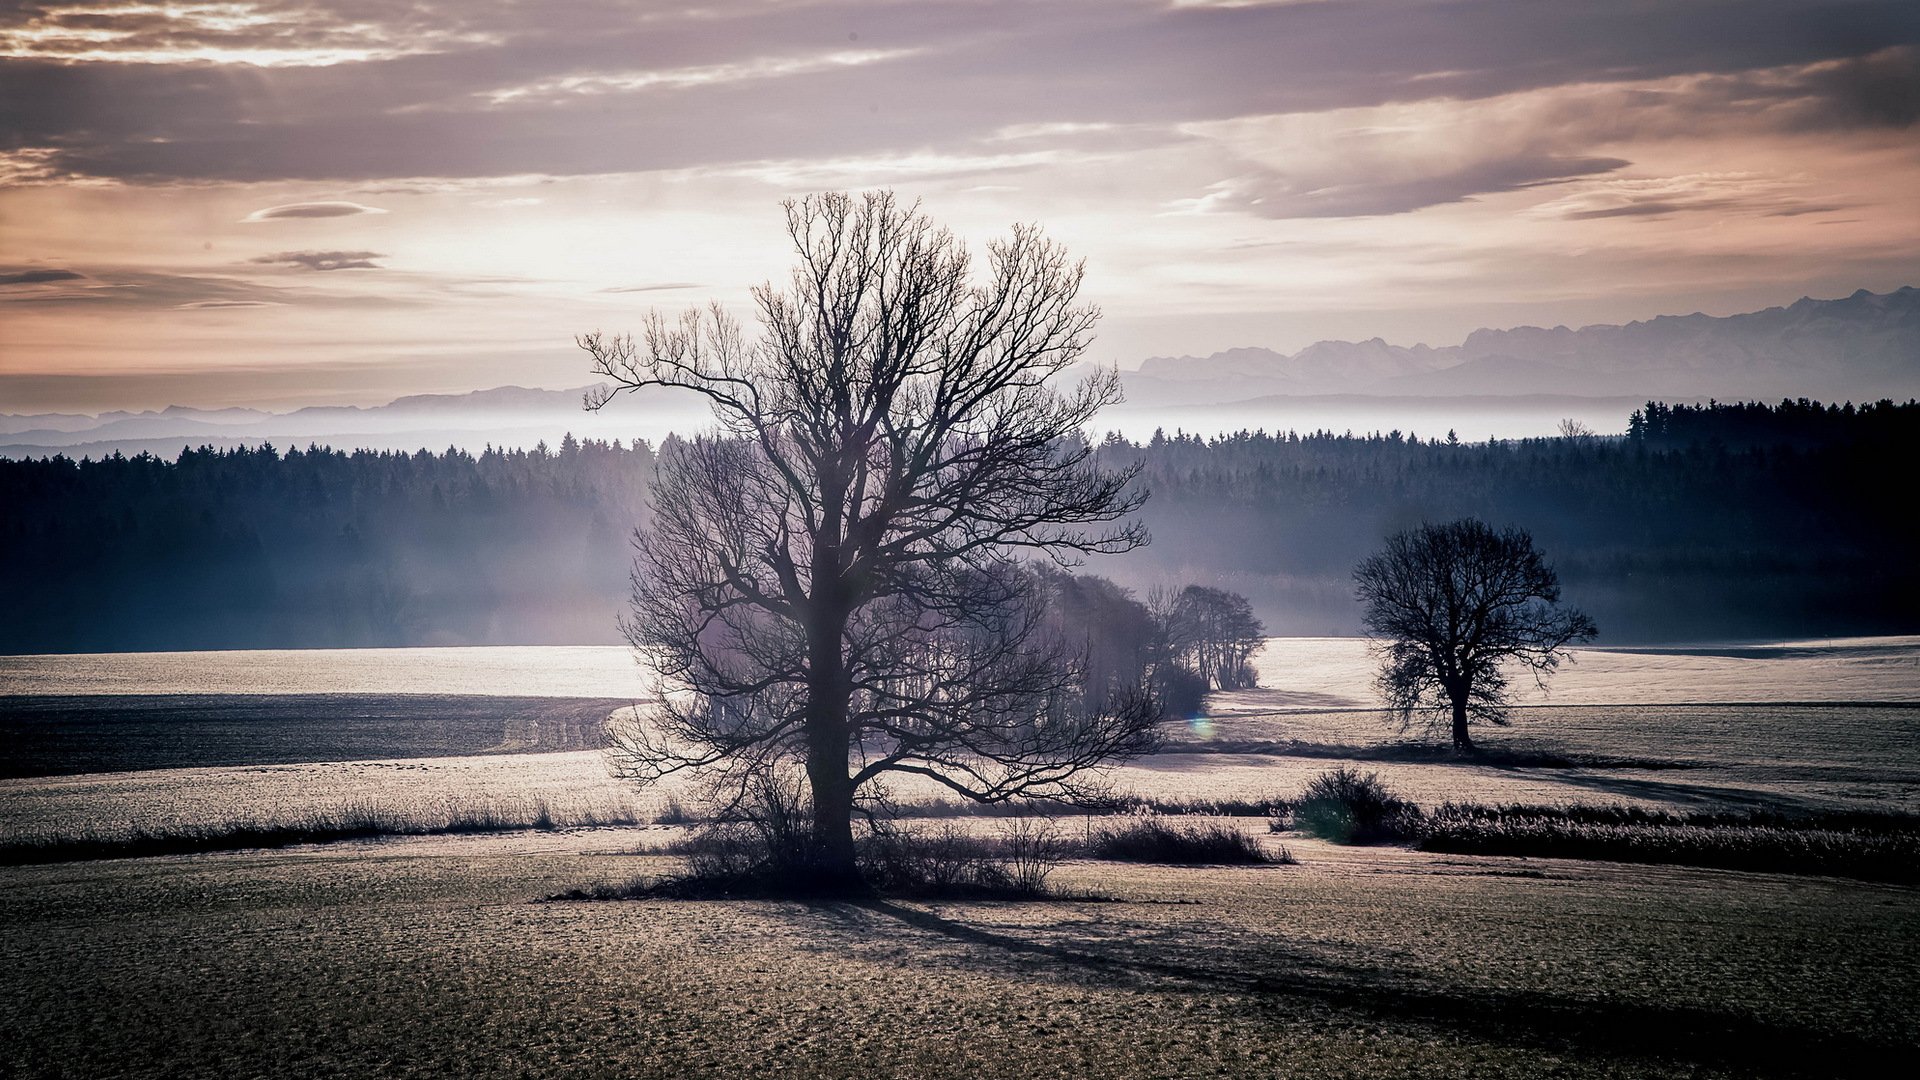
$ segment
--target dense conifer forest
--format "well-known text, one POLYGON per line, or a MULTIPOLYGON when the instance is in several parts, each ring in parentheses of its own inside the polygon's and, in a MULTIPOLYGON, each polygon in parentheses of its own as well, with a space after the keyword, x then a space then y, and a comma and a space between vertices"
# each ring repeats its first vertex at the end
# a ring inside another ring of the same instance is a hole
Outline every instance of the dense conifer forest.
MULTIPOLYGON (((1649 406, 1631 417, 1627 434, 1467 443, 1400 432, 1366 435, 1244 432, 1214 439, 1162 434, 1143 446, 1110 436, 1099 448, 1103 458, 1141 462, 1151 546, 1086 567, 1142 594, 1155 585, 1208 584, 1246 594, 1272 633, 1354 633, 1359 626, 1348 574, 1391 531, 1467 515, 1528 528, 1560 573, 1567 598, 1595 616, 1604 642, 1818 636, 1920 631, 1920 572, 1909 522, 1920 404, 1827 405, 1800 403, 1649 406)), ((176 458, 0 460, 0 652, 435 644, 618 642, 615 619, 624 607, 631 530, 642 524, 655 453, 646 446, 567 439, 556 449, 401 454, 310 449, 185 450, 176 458)))

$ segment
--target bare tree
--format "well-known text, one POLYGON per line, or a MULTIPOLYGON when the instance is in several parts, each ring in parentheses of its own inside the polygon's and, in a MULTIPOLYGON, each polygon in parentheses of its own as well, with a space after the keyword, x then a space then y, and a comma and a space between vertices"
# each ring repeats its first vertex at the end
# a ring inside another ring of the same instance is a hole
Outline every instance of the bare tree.
POLYGON ((1250 602, 1240 594, 1206 586, 1189 585, 1170 599, 1161 599, 1163 633, 1167 636, 1170 654, 1201 676, 1209 687, 1225 690, 1251 688, 1257 683, 1250 660, 1264 645, 1265 627, 1254 614, 1250 602))
POLYGON ((1117 553, 1146 542, 1143 528, 1126 520, 1145 496, 1128 488, 1134 472, 1100 470, 1081 431, 1100 408, 1121 399, 1117 374, 1099 370, 1064 392, 1046 385, 1083 354, 1099 312, 1077 300, 1084 268, 1029 226, 991 245, 981 281, 961 243, 885 193, 817 195, 786 204, 787 232, 800 259, 785 290, 767 283, 753 292, 761 334, 753 340, 718 305, 671 320, 650 315, 640 339, 587 334, 578 340, 610 387, 587 398, 598 409, 618 393, 653 386, 682 388, 707 398, 720 428, 662 453, 652 529, 639 536, 627 637, 661 676, 660 706, 615 736, 626 770, 644 780, 710 766, 726 777, 798 760, 811 793, 816 870, 827 882, 856 882, 851 819, 856 800, 887 774, 925 777, 976 801, 1076 795, 1089 768, 1151 746, 1156 711, 1144 694, 1121 694, 1087 708, 1075 652, 1046 631, 1038 581, 1015 562, 1022 550, 1069 564, 1083 553, 1117 553))
POLYGON ((1389 537, 1383 550, 1362 561, 1353 573, 1365 624, 1374 636, 1382 664, 1375 686, 1405 725, 1425 716, 1450 733, 1456 750, 1471 751, 1470 721, 1506 724, 1510 682, 1505 669, 1514 665, 1532 674, 1538 686, 1558 665, 1568 645, 1589 640, 1598 632, 1591 618, 1576 609, 1559 607, 1559 580, 1523 529, 1496 530, 1473 518, 1442 525, 1427 525, 1389 537))

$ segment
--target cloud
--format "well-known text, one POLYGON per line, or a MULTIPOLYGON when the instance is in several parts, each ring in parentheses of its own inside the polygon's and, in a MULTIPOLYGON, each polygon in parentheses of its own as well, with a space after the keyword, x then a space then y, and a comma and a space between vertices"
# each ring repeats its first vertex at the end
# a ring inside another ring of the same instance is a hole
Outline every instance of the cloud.
POLYGON ((419 301, 405 296, 340 291, 316 287, 285 288, 232 276, 208 274, 186 274, 131 267, 89 267, 85 274, 59 270, 65 277, 44 279, 39 288, 0 291, 0 303, 19 309, 79 308, 107 311, 193 310, 273 306, 387 308, 414 306, 419 301))
MULTIPOLYGON (((368 49, 369 59, 323 66, 253 66, 176 62, 62 58, 27 41, 0 70, 0 128, 15 146, 56 147, 46 170, 127 180, 378 181, 412 177, 564 176, 717 167, 753 162, 968 153, 1005 131, 1099 131, 1103 125, 1150 129, 1255 116, 1436 101, 1468 102, 1570 84, 1737 77, 1748 71, 1830 65, 1831 74, 1724 106, 1734 110, 1771 109, 1784 124, 1827 113, 1857 124, 1909 124, 1913 109, 1911 49, 1920 41, 1920 7, 1909 0, 1796 0, 1759 16, 1742 0, 1643 5, 1606 0, 1462 0, 1407 5, 1403 0, 1176 8, 1151 0, 1096 5, 985 0, 945 6, 852 0, 774 5, 725 0, 641 19, 614 5, 418 4, 349 3, 323 19, 296 2, 259 7, 267 22, 233 28, 210 16, 173 32, 207 46, 368 49)), ((31 18, 12 16, 16 39, 31 18)))
POLYGON ((702 287, 700 283, 690 282, 666 282, 609 287, 599 290, 604 293, 635 293, 689 289, 702 287))
POLYGON ((210 300, 190 302, 175 305, 176 309, 189 310, 277 307, 283 305, 270 301, 240 300, 210 300))
POLYGON ((311 219, 353 216, 364 214, 385 214, 387 210, 346 201, 320 201, 280 205, 257 210, 241 219, 242 223, 258 223, 272 220, 293 219, 311 219))
POLYGON ((1268 174, 1239 178, 1216 185, 1213 193, 1198 201, 1197 208, 1206 211, 1238 211, 1269 218, 1308 218, 1378 216, 1406 213, 1428 207, 1465 201, 1479 195, 1512 191, 1620 169, 1630 163, 1618 158, 1566 158, 1550 156, 1526 156, 1477 162, 1451 171, 1428 172, 1411 178, 1378 180, 1361 177, 1349 181, 1308 188, 1282 175, 1268 174))
POLYGON ((379 269, 380 265, 370 260, 387 257, 379 253, 370 251, 289 251, 255 257, 247 261, 253 264, 294 266, 314 271, 330 271, 346 269, 379 269))
POLYGON ((1706 213, 1788 217, 1837 211, 1847 207, 1827 201, 1808 201, 1802 183, 1749 173, 1717 173, 1641 178, 1615 178, 1577 185, 1577 189, 1531 209, 1533 215, 1575 221, 1621 218, 1663 219, 1677 214, 1706 213))
POLYGON ((127 268, 89 268, 88 274, 60 270, 64 277, 46 280, 51 288, 0 294, 0 301, 9 305, 39 307, 81 305, 106 308, 161 309, 208 303, 278 302, 286 292, 235 278, 179 274, 127 268))
MULTIPOLYGON (((1693 74, 1653 80, 1570 83, 1471 101, 1440 100, 1296 113, 1182 125, 1182 133, 1212 143, 1229 157, 1205 195, 1173 204, 1201 212, 1232 212, 1270 218, 1350 217, 1388 215, 1623 170, 1658 144, 1732 138, 1759 142, 1815 134, 1834 139, 1847 131, 1896 129, 1920 116, 1920 52, 1902 46, 1848 59, 1724 74, 1693 74)), ((1571 220, 1662 216, 1687 210, 1741 209, 1786 215, 1824 210, 1779 192, 1766 206, 1743 197, 1736 203, 1690 191, 1667 193, 1621 186, 1614 201, 1564 206, 1555 215, 1571 220)))
POLYGON ((0 272, 0 286, 5 286, 49 283, 74 280, 83 280, 84 276, 76 272, 63 269, 32 269, 22 271, 0 272))
POLYGON ((351 2, 326 6, 280 0, 252 0, 246 3, 192 1, 161 6, 147 0, 64 3, 56 2, 24 4, 9 19, 0 19, 0 57, 49 59, 67 62, 186 63, 228 63, 260 67, 321 66, 432 52, 485 37, 462 29, 453 18, 421 19, 418 14, 395 7, 376 15, 351 2))

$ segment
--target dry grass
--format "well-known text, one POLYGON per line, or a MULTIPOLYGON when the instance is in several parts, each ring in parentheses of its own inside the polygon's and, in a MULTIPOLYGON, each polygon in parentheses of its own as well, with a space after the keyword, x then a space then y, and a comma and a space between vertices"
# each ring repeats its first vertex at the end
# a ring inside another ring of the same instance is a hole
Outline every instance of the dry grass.
POLYGON ((1920 819, 1905 815, 1822 814, 1790 819, 1776 814, 1662 814, 1626 807, 1484 807, 1449 804, 1408 823, 1412 840, 1424 850, 1467 854, 1528 856, 1677 864, 1783 873, 1836 875, 1920 885, 1920 819))
POLYGON ((138 826, 128 829, 76 829, 22 839, 0 840, 0 865, 184 854, 337 842, 397 836, 417 836, 638 825, 640 821, 630 810, 616 805, 594 807, 575 804, 556 809, 544 797, 519 800, 469 800, 397 809, 370 804, 346 805, 284 817, 270 814, 233 816, 213 824, 138 826))
POLYGON ((1285 848, 1270 854, 1256 838, 1233 826, 1219 821, 1197 824, 1176 824, 1156 815, 1128 817, 1119 822, 1092 829, 1085 845, 1087 855, 1097 859, 1178 865, 1244 865, 1289 864, 1295 861, 1285 848))

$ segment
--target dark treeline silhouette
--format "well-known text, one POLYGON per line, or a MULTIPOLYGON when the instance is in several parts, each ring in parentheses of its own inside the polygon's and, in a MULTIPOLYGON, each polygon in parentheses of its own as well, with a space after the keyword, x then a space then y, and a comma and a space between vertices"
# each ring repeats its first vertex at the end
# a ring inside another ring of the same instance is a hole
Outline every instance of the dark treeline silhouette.
POLYGON ((1915 402, 1896 404, 1887 400, 1862 404, 1823 404, 1803 398, 1778 404, 1709 402, 1705 405, 1649 403, 1644 410, 1636 410, 1629 418, 1627 433, 1629 440, 1657 449, 1681 449, 1698 444, 1745 448, 1784 445, 1803 447, 1857 443, 1910 446, 1920 408, 1915 402))
MULTIPOLYGON (((1087 566, 1146 598, 1155 587, 1201 583, 1246 595, 1271 633, 1358 633, 1351 571, 1389 535, 1420 524, 1469 517, 1527 528, 1559 575, 1567 600, 1593 615, 1609 642, 1811 636, 1920 630, 1920 585, 1906 491, 1920 444, 1920 405, 1836 407, 1788 401, 1779 405, 1647 406, 1630 435, 1458 443, 1409 435, 1241 434, 1220 438, 1160 437, 1143 446, 1110 437, 1100 456, 1142 460, 1151 546, 1087 566)), ((565 440, 557 451, 394 453, 248 450, 75 462, 64 458, 0 463, 0 652, 469 643, 615 642, 632 554, 629 542, 654 474, 652 448, 565 440)))
POLYGON ((414 453, 255 449, 183 451, 174 462, 143 455, 76 462, 62 458, 0 462, 0 609, 0 652, 611 641, 626 585, 630 533, 642 514, 655 456, 643 440, 630 447, 568 437, 557 450, 414 453))
POLYGON ((1920 444, 1920 404, 1838 407, 1787 401, 1767 405, 1648 406, 1628 437, 1556 437, 1467 444, 1400 433, 1367 435, 1242 433, 1214 439, 1158 435, 1144 448, 1110 437, 1101 452, 1145 461, 1141 478, 1154 492, 1144 512, 1155 542, 1137 555, 1094 567, 1135 588, 1172 577, 1213 582, 1249 596, 1274 633, 1354 633, 1360 628, 1350 575, 1355 563, 1387 536, 1419 525, 1469 517, 1527 528, 1559 574, 1568 600, 1591 613, 1612 642, 1905 632, 1920 628, 1920 569, 1916 569, 1907 488, 1920 444))

